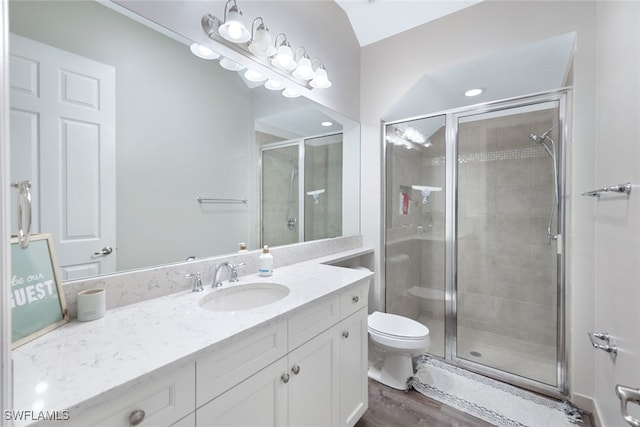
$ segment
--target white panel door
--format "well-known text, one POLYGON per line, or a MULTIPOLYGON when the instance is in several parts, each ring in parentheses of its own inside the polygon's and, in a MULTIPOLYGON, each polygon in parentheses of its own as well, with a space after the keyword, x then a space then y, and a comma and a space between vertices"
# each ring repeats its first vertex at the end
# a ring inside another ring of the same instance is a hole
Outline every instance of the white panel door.
POLYGON ((62 275, 65 280, 112 272, 116 269, 115 152, 115 68, 23 37, 12 34, 10 40, 11 126, 12 180, 30 179, 33 187, 34 223, 33 232, 52 233, 62 275), (108 255, 99 254, 108 247, 114 250, 108 255))

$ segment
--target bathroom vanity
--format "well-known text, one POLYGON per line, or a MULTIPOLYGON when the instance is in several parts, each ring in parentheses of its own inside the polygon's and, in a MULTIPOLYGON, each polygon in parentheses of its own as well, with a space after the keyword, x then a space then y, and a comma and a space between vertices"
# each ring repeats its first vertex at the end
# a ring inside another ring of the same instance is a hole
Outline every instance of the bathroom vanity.
POLYGON ((203 292, 181 292, 109 310, 104 318, 90 322, 72 322, 13 351, 14 367, 14 404, 16 411, 34 411, 29 418, 16 421, 16 425, 60 425, 61 421, 43 422, 32 418, 53 413, 68 426, 197 426, 290 425, 353 426, 367 408, 367 309, 370 272, 323 264, 316 260, 278 268, 271 277, 243 276, 237 284, 226 283, 219 290, 207 286, 203 292), (264 286, 264 282, 285 285, 290 291, 278 300, 262 306, 237 310, 203 308, 200 303, 211 299, 213 293, 234 287, 264 286))

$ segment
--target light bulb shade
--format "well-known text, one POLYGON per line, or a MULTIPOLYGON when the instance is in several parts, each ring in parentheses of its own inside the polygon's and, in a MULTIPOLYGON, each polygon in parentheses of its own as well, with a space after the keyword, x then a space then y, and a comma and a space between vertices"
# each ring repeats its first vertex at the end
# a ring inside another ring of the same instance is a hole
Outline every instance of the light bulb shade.
POLYGON ((326 69, 320 67, 315 71, 315 75, 313 79, 309 83, 311 87, 316 88, 328 88, 333 84, 329 80, 327 74, 326 69))
POLYGON ((190 47, 192 53, 200 58, 210 60, 217 59, 220 55, 207 47, 194 42, 190 47))
POLYGON ((233 5, 228 11, 225 22, 218 29, 219 34, 225 39, 234 43, 243 43, 247 42, 251 39, 251 35, 242 21, 242 16, 236 5, 233 5))
POLYGON ((293 54, 291 47, 285 44, 283 44, 278 48, 276 56, 272 59, 272 65, 282 70, 290 71, 295 69, 297 64, 294 59, 293 54))
POLYGON ((276 53, 276 49, 273 45, 271 36, 268 30, 263 26, 265 25, 260 25, 256 31, 255 35, 248 48, 250 52, 257 56, 265 58, 271 57, 276 53))
POLYGON ((315 74, 312 68, 311 62, 309 58, 305 57, 299 60, 296 68, 292 74, 296 78, 304 80, 310 80, 314 78, 315 74))
POLYGON ((289 98, 295 98, 300 96, 301 94, 295 90, 290 88, 286 88, 282 93, 283 96, 289 98))
POLYGON ((266 89, 271 90, 281 90, 285 87, 285 85, 276 80, 270 79, 264 85, 266 89))
POLYGON ((220 61, 220 65, 225 69, 229 70, 230 71, 239 71, 244 69, 245 67, 240 64, 225 57, 223 57, 220 61))
POLYGON ((255 82, 261 82, 267 80, 266 76, 256 71, 248 68, 244 75, 245 78, 250 81, 255 82))

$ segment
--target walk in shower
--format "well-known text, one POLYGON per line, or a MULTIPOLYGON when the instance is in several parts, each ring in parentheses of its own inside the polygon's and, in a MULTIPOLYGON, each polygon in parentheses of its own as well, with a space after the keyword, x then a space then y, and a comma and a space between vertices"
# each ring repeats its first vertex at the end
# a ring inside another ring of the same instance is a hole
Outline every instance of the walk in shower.
POLYGON ((341 236, 343 221, 342 215, 343 207, 343 141, 342 134, 333 134, 297 140, 266 144, 261 147, 261 174, 262 180, 261 193, 261 214, 262 218, 261 237, 261 244, 273 246, 341 236))
POLYGON ((507 382, 552 395, 566 394, 566 375, 564 321, 564 192, 567 102, 568 92, 560 91, 442 112, 410 119, 384 123, 385 155, 385 303, 387 312, 403 315, 422 322, 430 329, 431 341, 429 353, 451 363, 507 382))

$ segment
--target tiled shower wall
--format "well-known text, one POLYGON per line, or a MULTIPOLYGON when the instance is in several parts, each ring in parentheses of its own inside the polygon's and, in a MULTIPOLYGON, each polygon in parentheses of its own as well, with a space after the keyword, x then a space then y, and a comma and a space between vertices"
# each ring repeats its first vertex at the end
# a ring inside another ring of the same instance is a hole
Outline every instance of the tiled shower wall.
MULTIPOLYGON (((547 245, 546 229, 553 198, 553 162, 544 149, 529 139, 529 133, 541 134, 553 125, 554 110, 535 112, 466 123, 459 126, 458 169, 458 325, 547 345, 556 345, 556 242, 547 245)), ((387 223, 393 226, 387 230, 387 261, 386 265, 387 311, 415 318, 424 317, 442 321, 445 317, 443 300, 445 261, 444 229, 445 207, 445 180, 444 133, 441 129, 429 138, 434 145, 420 153, 400 147, 389 147, 387 162, 387 223), (401 189, 412 184, 440 186, 444 191, 433 192, 425 206, 419 192, 412 190, 412 212, 402 216, 398 205, 401 189), (429 298, 417 297, 408 290, 414 287, 427 288, 429 298)))
POLYGON ((531 133, 540 135, 553 125, 553 109, 467 123, 459 127, 458 220, 458 321, 460 325, 541 344, 556 346, 556 243, 547 244, 547 223, 554 200, 553 161, 543 148, 528 138, 531 133))

